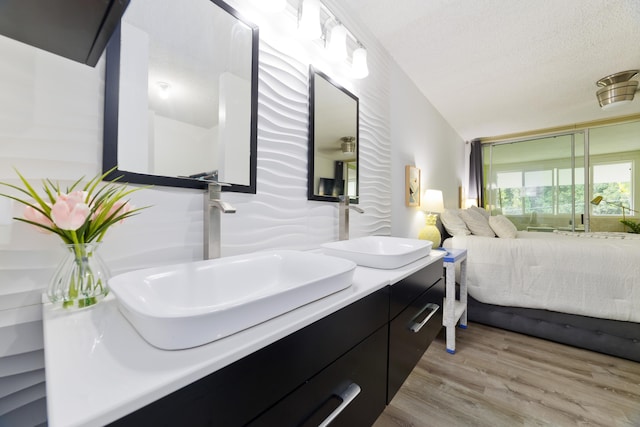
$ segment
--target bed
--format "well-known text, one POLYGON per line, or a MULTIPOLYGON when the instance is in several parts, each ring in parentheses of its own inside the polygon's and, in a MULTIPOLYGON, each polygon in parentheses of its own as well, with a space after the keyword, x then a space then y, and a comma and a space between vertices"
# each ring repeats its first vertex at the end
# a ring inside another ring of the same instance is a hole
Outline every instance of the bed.
POLYGON ((443 247, 448 248, 463 248, 468 250, 467 277, 469 299, 468 314, 469 320, 640 362, 640 236, 614 233, 547 233, 516 231, 513 239, 460 233, 453 236, 444 228, 443 247))

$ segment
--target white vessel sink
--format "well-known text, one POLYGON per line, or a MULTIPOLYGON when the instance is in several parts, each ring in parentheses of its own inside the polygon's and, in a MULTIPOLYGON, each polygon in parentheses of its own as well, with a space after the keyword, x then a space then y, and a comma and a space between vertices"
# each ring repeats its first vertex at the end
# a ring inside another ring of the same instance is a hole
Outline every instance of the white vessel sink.
POLYGON ((325 254, 343 258, 350 260, 362 266, 383 269, 395 269, 415 261, 421 258, 428 256, 432 248, 433 242, 426 240, 411 239, 386 236, 368 236, 349 240, 339 241, 322 244, 321 247, 325 254))
POLYGON ((134 271, 116 276, 109 280, 110 287, 117 299, 121 312, 145 340, 158 348, 170 350, 194 347, 220 339, 346 288, 351 285, 356 264, 350 261, 320 254, 289 250, 280 250, 165 266, 134 271))

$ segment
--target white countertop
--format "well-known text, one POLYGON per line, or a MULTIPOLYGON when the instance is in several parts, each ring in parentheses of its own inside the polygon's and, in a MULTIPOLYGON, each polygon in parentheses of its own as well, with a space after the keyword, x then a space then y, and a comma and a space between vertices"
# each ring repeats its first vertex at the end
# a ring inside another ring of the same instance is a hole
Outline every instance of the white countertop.
POLYGON ((432 251, 430 256, 395 270, 382 270, 360 267, 356 268, 352 285, 348 288, 253 327, 203 346, 184 350, 168 351, 153 347, 143 339, 119 312, 115 298, 111 295, 93 307, 73 312, 58 308, 49 303, 43 304, 43 313, 48 424, 52 427, 100 426, 113 421, 216 371, 328 315, 390 284, 394 284, 443 256, 444 251, 432 251))

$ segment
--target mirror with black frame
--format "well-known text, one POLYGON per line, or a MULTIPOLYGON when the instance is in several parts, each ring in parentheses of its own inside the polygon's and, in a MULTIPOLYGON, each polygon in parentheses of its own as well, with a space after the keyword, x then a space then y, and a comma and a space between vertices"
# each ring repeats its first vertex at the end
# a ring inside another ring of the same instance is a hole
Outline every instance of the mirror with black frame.
POLYGON ((232 8, 221 0, 136 0, 130 4, 107 48, 103 164, 104 173, 117 166, 107 179, 121 178, 123 182, 206 189, 208 180, 228 183, 222 190, 247 193, 256 193, 258 41, 258 28, 245 20, 232 8))
POLYGON ((308 178, 308 200, 337 202, 340 196, 348 196, 351 203, 357 203, 359 190, 358 177, 359 131, 359 101, 357 97, 323 73, 310 66, 309 89, 310 93, 309 110, 309 155, 308 178))

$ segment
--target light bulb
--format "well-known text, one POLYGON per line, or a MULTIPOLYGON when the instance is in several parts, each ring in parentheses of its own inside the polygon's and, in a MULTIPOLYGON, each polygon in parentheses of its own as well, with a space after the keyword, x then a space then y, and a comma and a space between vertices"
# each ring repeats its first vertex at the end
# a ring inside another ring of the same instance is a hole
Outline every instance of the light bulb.
POLYGON ((340 61, 344 60, 347 56, 346 43, 346 35, 347 37, 346 28, 342 25, 337 23, 331 30, 329 43, 328 47, 329 55, 336 61, 340 61))
POLYGON ((322 33, 320 22, 320 5, 319 0, 304 0, 302 6, 302 12, 299 23, 299 31, 302 37, 311 40, 319 39, 322 33))
POLYGON ((262 11, 271 14, 276 14, 281 12, 285 10, 288 3, 287 0, 254 0, 254 4, 262 11))
POLYGON ((361 79, 367 77, 369 73, 367 62, 367 52, 365 48, 361 47, 354 50, 353 54, 352 63, 352 73, 353 77, 357 79, 361 79))

